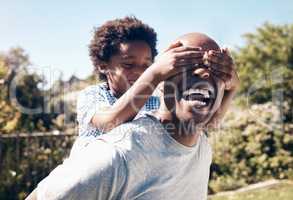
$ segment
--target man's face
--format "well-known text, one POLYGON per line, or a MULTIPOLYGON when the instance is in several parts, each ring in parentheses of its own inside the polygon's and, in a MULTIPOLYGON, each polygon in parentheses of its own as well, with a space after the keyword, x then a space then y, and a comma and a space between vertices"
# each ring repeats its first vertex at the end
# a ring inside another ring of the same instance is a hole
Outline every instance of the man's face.
POLYGON ((214 76, 210 72, 207 68, 198 68, 198 69, 181 74, 173 78, 170 87, 174 88, 173 92, 175 93, 174 98, 173 104, 174 106, 172 111, 175 115, 179 121, 186 122, 191 122, 197 124, 205 124, 211 117, 219 107, 221 103, 223 97, 224 89, 224 85, 223 81, 214 76))

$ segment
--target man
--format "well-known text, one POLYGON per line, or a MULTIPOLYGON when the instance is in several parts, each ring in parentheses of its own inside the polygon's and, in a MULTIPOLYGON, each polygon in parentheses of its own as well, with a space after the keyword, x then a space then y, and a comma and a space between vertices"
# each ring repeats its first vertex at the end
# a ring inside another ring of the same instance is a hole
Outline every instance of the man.
POLYGON ((239 83, 231 58, 226 50, 221 50, 214 40, 203 34, 197 33, 191 33, 183 36, 178 39, 183 46, 200 47, 202 51, 206 52, 203 57, 203 63, 194 68, 187 69, 184 73, 179 74, 164 82, 164 93, 159 111, 153 116, 146 116, 120 126, 108 133, 99 137, 82 150, 71 155, 63 164, 58 166, 51 174, 40 183, 35 191, 27 199, 121 199, 125 200, 136 199, 170 199, 181 200, 196 199, 201 200, 207 198, 207 188, 212 154, 211 149, 203 130, 208 124, 213 123, 223 116, 229 105, 239 83))

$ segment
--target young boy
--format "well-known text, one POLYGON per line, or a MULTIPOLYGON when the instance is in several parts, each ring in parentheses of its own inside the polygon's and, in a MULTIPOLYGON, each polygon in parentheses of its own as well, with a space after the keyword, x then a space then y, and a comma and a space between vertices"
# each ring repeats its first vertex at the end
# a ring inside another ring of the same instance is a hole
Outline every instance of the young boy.
POLYGON ((180 44, 174 44, 153 63, 154 58, 157 54, 156 45, 156 34, 152 28, 133 17, 124 17, 126 18, 109 21, 95 30, 94 36, 89 46, 90 56, 94 66, 100 78, 106 82, 100 84, 91 86, 80 92, 77 105, 77 118, 79 125, 79 136, 74 145, 74 149, 78 146, 83 146, 91 139, 106 132, 119 125, 134 118, 141 109, 142 112, 156 110, 159 106, 159 98, 151 95, 156 87, 161 81, 178 73, 188 66, 193 66, 202 61, 203 53, 196 48, 180 47, 180 44))

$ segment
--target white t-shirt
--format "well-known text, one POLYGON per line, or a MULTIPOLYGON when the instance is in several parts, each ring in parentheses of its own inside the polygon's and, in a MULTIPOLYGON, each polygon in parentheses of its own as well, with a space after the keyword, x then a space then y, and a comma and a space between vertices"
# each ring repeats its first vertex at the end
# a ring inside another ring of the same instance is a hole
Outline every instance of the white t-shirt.
POLYGON ((124 124, 114 129, 108 133, 98 137, 90 143, 83 149, 74 153, 60 165, 51 172, 37 187, 37 196, 38 200, 45 199, 50 200, 61 199, 84 200, 90 199, 131 200, 135 199, 144 200, 203 200, 207 198, 207 191, 210 167, 212 155, 211 148, 205 135, 201 134, 196 145, 192 147, 188 147, 181 144, 172 138, 159 121, 152 117, 143 117, 128 123, 124 124))

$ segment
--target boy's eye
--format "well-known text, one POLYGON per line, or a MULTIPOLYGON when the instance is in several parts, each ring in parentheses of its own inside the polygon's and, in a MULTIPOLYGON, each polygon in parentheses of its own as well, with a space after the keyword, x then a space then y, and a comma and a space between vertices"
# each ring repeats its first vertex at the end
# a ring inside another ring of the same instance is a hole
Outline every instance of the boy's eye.
POLYGON ((122 63, 122 67, 126 69, 131 69, 137 67, 145 69, 147 68, 152 64, 147 65, 149 64, 146 64, 139 66, 136 65, 131 63, 122 63))

